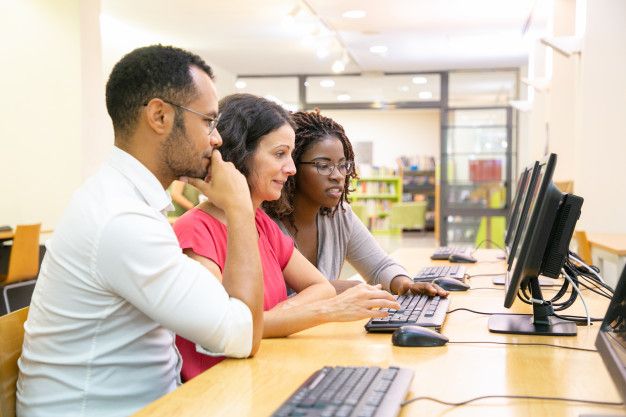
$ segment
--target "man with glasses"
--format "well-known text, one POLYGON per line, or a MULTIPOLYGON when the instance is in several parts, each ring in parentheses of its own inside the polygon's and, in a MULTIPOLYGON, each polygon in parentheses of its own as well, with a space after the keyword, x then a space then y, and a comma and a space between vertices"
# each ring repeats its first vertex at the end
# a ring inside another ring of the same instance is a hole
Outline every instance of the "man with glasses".
POLYGON ((26 323, 17 392, 17 414, 21 416, 126 416, 177 387, 179 383, 180 358, 174 344, 174 333, 182 335, 213 354, 247 358, 257 351, 262 333, 263 284, 252 205, 246 180, 231 164, 223 161, 218 150, 222 140, 216 128, 219 120, 218 103, 211 69, 197 56, 179 49, 160 45, 136 49, 115 65, 106 87, 107 109, 114 125, 115 146, 105 165, 76 192, 48 245, 26 323), (203 266, 184 255, 164 214, 172 208, 165 188, 181 177, 211 199, 229 218, 229 252, 226 267, 239 271, 221 283, 203 266))

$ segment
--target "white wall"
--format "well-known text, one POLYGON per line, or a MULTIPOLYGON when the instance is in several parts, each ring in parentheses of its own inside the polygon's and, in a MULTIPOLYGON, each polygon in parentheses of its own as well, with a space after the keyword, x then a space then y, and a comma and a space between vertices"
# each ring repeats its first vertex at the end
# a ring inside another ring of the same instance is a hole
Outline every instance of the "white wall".
MULTIPOLYGON (((531 159, 538 159, 543 156, 549 131, 548 151, 557 153, 558 158, 555 180, 574 180, 574 193, 585 199, 578 227, 588 231, 626 233, 626 178, 623 159, 626 154, 626 125, 624 117, 626 106, 626 12, 626 0, 591 0, 587 2, 582 53, 568 58, 556 52, 552 52, 553 66, 549 91, 536 93, 531 113, 528 117, 529 125, 528 129, 529 137, 521 144, 531 159)), ((570 36, 575 34, 575 17, 577 1, 573 0, 557 0, 555 4, 554 26, 555 36, 570 36)), ((540 77, 545 63, 537 61, 535 71, 540 77)), ((537 53, 541 54, 544 47, 540 46, 537 53)), ((529 161, 521 161, 522 166, 529 161)))
POLYGON ((440 150, 440 111, 436 109, 422 109, 416 110, 398 109, 396 110, 324 110, 322 114, 332 118, 343 126, 349 139, 353 142, 368 141, 373 141, 373 165, 397 168, 396 158, 401 155, 430 155, 439 160, 440 150))
POLYGON ((626 150, 626 0, 589 0, 587 6, 586 33, 583 46, 580 85, 581 107, 579 117, 582 123, 581 141, 578 145, 576 169, 574 177, 576 192, 585 198, 581 222, 584 228, 591 231, 608 232, 626 232, 626 170, 624 161, 626 150))
MULTIPOLYGON (((2 0, 0 4, 0 38, 4 39, 0 55, 0 89, 3 93, 0 102, 0 153, 5 177, 0 183, 0 193, 3 197, 0 206, 0 224, 14 225, 25 223, 42 222, 44 228, 54 228, 74 191, 78 188, 85 178, 95 172, 107 156, 113 144, 113 129, 105 105, 105 84, 112 66, 125 53, 137 47, 163 41, 159 38, 139 37, 140 45, 130 28, 123 28, 113 40, 100 32, 100 0, 2 0)), ((234 91, 235 76, 214 65, 220 96, 234 91)))
POLYGON ((0 57, 2 99, 0 103, 0 149, 3 177, 0 186, 2 201, 0 205, 0 224, 43 222, 44 227, 54 227, 72 192, 82 180, 81 117, 81 57, 79 0, 14 0, 0 2, 0 36, 2 43, 0 57))

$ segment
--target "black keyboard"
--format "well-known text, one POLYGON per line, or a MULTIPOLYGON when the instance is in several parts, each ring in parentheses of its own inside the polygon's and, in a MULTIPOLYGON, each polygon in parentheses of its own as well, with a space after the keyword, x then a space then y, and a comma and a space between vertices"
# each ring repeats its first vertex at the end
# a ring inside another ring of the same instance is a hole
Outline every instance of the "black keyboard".
POLYGON ((449 256, 453 254, 460 254, 464 256, 471 256, 472 252, 472 249, 468 247, 460 247, 448 246, 446 247, 441 247, 437 248, 431 257, 432 260, 448 260, 449 256))
POLYGON ((437 296, 431 297, 424 295, 404 295, 396 296, 397 301, 401 306, 401 310, 385 309, 381 310, 390 312, 387 317, 370 319, 365 327, 368 332, 392 332, 401 326, 406 325, 417 325, 427 327, 433 327, 439 331, 445 319, 449 304, 449 299, 437 296))
POLYGON ((393 367, 385 369, 377 367, 367 367, 325 367, 312 374, 296 391, 272 416, 279 417, 297 416, 316 417, 391 417, 399 415, 400 406, 408 391, 413 375, 413 371, 408 369, 393 367))
POLYGON ((439 266, 434 266, 426 267, 419 271, 413 278, 414 281, 419 282, 432 282, 434 279, 442 277, 449 277, 457 279, 461 281, 461 282, 465 282, 466 269, 464 266, 456 265, 443 265, 439 266))

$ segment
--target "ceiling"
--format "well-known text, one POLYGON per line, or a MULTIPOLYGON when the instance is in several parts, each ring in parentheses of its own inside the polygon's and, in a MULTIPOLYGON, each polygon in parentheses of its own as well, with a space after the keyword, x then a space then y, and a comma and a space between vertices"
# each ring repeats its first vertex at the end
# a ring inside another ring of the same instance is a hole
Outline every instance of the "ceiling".
POLYGON ((101 21, 104 54, 120 55, 138 46, 160 42, 193 50, 209 62, 235 75, 308 74, 330 74, 333 61, 345 59, 347 73, 408 72, 473 68, 512 68, 526 64, 530 47, 535 39, 546 34, 550 1, 532 0, 232 0, 199 1, 195 0, 101 0, 101 21), (357 19, 342 18, 342 13, 356 9, 365 11, 365 17, 357 19), (387 52, 371 53, 370 46, 387 46, 387 52), (316 53, 325 47, 328 55, 320 60, 316 53))

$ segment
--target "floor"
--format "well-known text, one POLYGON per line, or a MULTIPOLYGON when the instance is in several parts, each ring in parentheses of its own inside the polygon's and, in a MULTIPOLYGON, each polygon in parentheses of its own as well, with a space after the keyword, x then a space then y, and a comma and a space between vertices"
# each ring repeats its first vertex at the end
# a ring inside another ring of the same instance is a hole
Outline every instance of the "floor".
MULTIPOLYGON (((405 247, 432 247, 436 245, 436 241, 432 232, 405 232, 400 235, 374 235, 376 240, 386 253, 390 253, 397 249, 405 247)), ((340 279, 344 279, 354 275, 357 271, 346 261, 340 275, 340 279)))

